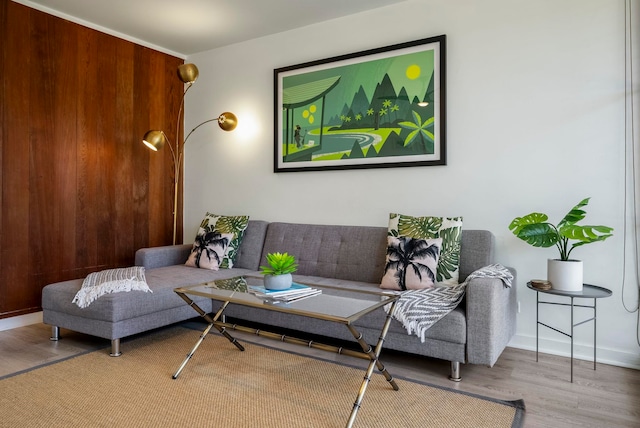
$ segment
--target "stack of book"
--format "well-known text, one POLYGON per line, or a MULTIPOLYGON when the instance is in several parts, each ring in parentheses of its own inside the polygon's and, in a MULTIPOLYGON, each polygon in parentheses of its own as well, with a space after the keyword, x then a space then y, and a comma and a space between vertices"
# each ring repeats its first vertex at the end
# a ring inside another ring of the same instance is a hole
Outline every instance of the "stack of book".
POLYGON ((293 283, 291 287, 283 290, 273 290, 265 289, 265 286, 248 285, 248 291, 256 296, 272 302, 277 302, 288 303, 310 297, 321 293, 320 289, 313 288, 302 284, 293 283))

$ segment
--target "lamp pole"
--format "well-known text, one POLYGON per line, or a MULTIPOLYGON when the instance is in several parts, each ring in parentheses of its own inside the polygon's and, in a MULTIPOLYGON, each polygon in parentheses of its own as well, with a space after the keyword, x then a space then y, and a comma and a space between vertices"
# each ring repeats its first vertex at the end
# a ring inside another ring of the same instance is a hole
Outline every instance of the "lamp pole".
MULTIPOLYGON (((176 245, 177 233, 177 218, 178 200, 179 182, 184 146, 186 143, 186 138, 180 143, 181 138, 179 133, 181 122, 183 122, 184 102, 186 94, 193 84, 193 81, 189 81, 183 93, 177 119, 175 139, 176 139, 176 151, 171 149, 174 164, 174 191, 173 222, 173 245, 176 245)), ((171 144, 168 145, 171 148, 171 144)))
POLYGON ((165 142, 169 146, 173 160, 174 168, 173 225, 173 245, 176 245, 177 233, 177 218, 179 185, 180 171, 182 164, 184 149, 186 142, 193 132, 201 126, 212 121, 217 121, 220 128, 225 131, 232 131, 237 125, 237 118, 232 112, 224 112, 215 118, 209 119, 199 124, 190 131, 184 139, 179 138, 180 125, 183 121, 184 103, 186 94, 198 77, 199 72, 195 64, 183 64, 178 67, 178 75, 182 82, 186 84, 181 101, 176 124, 175 145, 175 150, 171 142, 163 131, 151 130, 146 133, 143 138, 143 143, 153 151, 157 151, 164 146, 165 142))

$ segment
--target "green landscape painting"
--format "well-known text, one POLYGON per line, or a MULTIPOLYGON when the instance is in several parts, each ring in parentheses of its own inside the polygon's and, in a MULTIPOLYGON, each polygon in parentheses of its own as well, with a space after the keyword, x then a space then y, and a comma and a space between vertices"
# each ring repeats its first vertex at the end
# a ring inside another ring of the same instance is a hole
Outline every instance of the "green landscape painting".
POLYGON ((417 41, 274 70, 275 104, 275 172, 356 168, 445 165, 444 99, 445 35, 417 41))

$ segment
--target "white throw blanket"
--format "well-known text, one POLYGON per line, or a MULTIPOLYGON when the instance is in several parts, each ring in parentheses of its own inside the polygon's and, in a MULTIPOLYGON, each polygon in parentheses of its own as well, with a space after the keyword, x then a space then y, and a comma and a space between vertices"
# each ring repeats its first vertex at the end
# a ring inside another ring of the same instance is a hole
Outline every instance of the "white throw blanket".
POLYGON ((84 280, 81 288, 76 294, 72 302, 81 308, 85 308, 98 298, 106 294, 118 292, 127 292, 137 290, 147 292, 153 292, 147 285, 143 267, 135 267, 111 269, 89 274, 84 280))
MULTIPOLYGON (((512 286, 513 275, 503 266, 499 264, 493 264, 474 271, 468 276, 464 282, 456 286, 437 286, 433 288, 418 290, 403 291, 397 302, 393 317, 402 323, 408 334, 415 334, 424 344, 426 331, 434 324, 458 306, 464 295, 468 282, 475 278, 499 278, 507 288, 512 286)), ((390 304, 385 308, 389 310, 390 304)))

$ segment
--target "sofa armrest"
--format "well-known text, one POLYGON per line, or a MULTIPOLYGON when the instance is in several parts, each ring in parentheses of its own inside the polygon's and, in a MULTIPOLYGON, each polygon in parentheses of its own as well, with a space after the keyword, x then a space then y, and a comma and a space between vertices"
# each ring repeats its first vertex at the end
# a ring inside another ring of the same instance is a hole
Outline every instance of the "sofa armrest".
POLYGON ((506 287, 500 279, 492 278, 480 278, 472 279, 467 286, 466 295, 467 327, 467 363, 493 366, 508 343, 515 333, 517 310, 516 273, 514 269, 508 268, 514 277, 511 287, 506 287))
POLYGON ((147 269, 182 264, 186 263, 192 248, 192 244, 185 244, 181 245, 175 245, 147 248, 143 248, 136 251, 135 256, 135 266, 143 266, 147 269))

